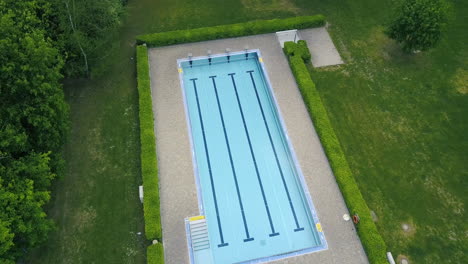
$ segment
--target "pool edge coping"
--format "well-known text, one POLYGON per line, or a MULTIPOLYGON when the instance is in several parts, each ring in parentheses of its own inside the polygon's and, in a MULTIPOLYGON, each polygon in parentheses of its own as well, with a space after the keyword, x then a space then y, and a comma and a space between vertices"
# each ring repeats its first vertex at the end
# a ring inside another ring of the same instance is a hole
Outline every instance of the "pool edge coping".
MULTIPOLYGON (((320 238, 321 246, 311 247, 295 251, 280 254, 236 263, 237 264, 250 264, 265 263, 307 254, 323 251, 328 249, 328 244, 325 237, 325 233, 322 227, 313 203, 312 198, 294 149, 289 137, 286 125, 282 116, 281 111, 264 64, 260 49, 244 49, 246 50, 232 52, 220 53, 212 55, 191 57, 192 58, 181 58, 177 59, 177 65, 180 87, 182 91, 185 118, 187 126, 189 141, 191 150, 192 164, 197 194, 199 215, 205 215, 203 204, 202 188, 200 182, 199 172, 194 148, 191 121, 188 109, 186 95, 184 87, 182 63, 190 61, 229 56, 240 55, 247 53, 257 53, 257 62, 260 66, 273 102, 273 106, 279 120, 281 129, 287 144, 289 155, 291 155, 295 170, 307 203, 307 206, 311 215, 315 230, 320 238)), ((194 264, 193 247, 192 249, 191 242, 188 216, 184 219, 187 242, 190 263, 194 264)))

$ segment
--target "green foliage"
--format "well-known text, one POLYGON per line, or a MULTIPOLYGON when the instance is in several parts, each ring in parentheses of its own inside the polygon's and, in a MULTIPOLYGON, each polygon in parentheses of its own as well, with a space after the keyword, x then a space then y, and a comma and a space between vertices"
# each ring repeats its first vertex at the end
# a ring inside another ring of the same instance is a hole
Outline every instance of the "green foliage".
POLYGON ((185 30, 172 31, 138 36, 137 39, 137 44, 145 43, 150 46, 163 46, 176 44, 226 38, 267 33, 290 29, 299 29, 323 26, 325 23, 325 18, 321 15, 316 15, 314 16, 305 16, 282 19, 260 20, 243 23, 210 27, 185 30))
POLYGON ((357 226, 357 230, 371 264, 387 264, 386 255, 386 246, 375 225, 371 217, 369 209, 361 193, 353 176, 343 151, 334 131, 323 103, 307 68, 300 54, 288 56, 291 69, 294 75, 306 106, 320 139, 348 208, 352 214, 359 214, 361 221, 357 226))
POLYGON ((141 166, 144 190, 144 212, 146 237, 151 240, 156 238, 161 239, 162 235, 160 215, 159 187, 158 180, 158 174, 156 150, 154 128, 151 91, 150 89, 149 68, 147 50, 147 46, 137 46, 137 76, 139 99, 140 138, 141 144, 141 166))
POLYGON ((297 49, 301 57, 306 63, 310 62, 311 58, 311 55, 309 50, 307 46, 307 42, 304 40, 299 40, 297 43, 297 49))
POLYGON ((125 2, 121 0, 102 0, 98 1, 86 0, 52 0, 52 4, 54 15, 53 23, 55 23, 57 28, 55 34, 60 40, 62 51, 66 56, 65 75, 70 76, 84 76, 88 75, 90 71, 97 67, 109 54, 111 50, 108 46, 111 45, 110 40, 113 39, 113 35, 118 34, 117 30, 120 25, 120 21, 123 11, 123 5, 125 2))
POLYGON ((164 262, 164 251, 163 247, 161 243, 157 243, 157 244, 150 245, 147 249, 147 263, 150 264, 163 264, 164 262))
POLYGON ((61 162, 59 154, 68 129, 68 110, 60 82, 62 77, 60 73, 63 63, 60 53, 54 46, 54 41, 47 35, 46 30, 50 25, 47 21, 51 6, 44 0, 19 1, 6 0, 0 2, 0 67, 0 79, 0 144, 0 262, 13 262, 28 249, 36 246, 46 240, 48 232, 52 229, 52 222, 47 219, 43 207, 50 199, 49 187, 61 162))
POLYGON ((55 176, 50 170, 48 154, 40 154, 33 153, 16 160, 5 156, 0 165, 0 209, 0 222, 3 222, 3 232, 0 232, 0 248, 4 253, 0 252, 0 260, 4 259, 13 260, 22 255, 24 248, 31 248, 46 240, 48 232, 52 229, 52 222, 48 219, 42 207, 51 198, 48 189, 50 182, 55 176), (11 241, 11 234, 15 234, 11 241))
POLYGON ((284 43, 284 47, 283 49, 285 53, 287 56, 291 56, 295 54, 297 45, 292 41, 287 41, 284 43))
POLYGON ((288 56, 297 55, 301 57, 306 63, 311 61, 311 55, 309 50, 307 46, 307 42, 304 40, 299 40, 296 44, 292 41, 286 41, 284 44, 284 51, 288 56))
POLYGON ((45 37, 45 33, 40 27, 40 22, 32 9, 34 2, 13 2, 4 1, 0 6, 4 13, 0 22, 0 34, 2 38, 0 42, 0 61, 1 69, 0 82, 2 86, 0 96, 1 103, 0 114, 1 120, 12 134, 16 134, 22 137, 27 134, 27 140, 22 142, 23 146, 17 146, 9 151, 22 152, 31 149, 41 152, 58 151, 63 143, 68 125, 68 108, 65 102, 60 82, 62 77, 60 71, 63 64, 58 50, 54 48, 50 40, 45 37))
POLYGON ((442 30, 447 20, 447 4, 442 0, 405 0, 399 8, 395 17, 389 26, 386 33, 391 38, 402 44, 403 50, 409 52, 419 50, 423 51, 435 46, 440 39, 442 30))
MULTIPOLYGON (((11 233, 10 227, 10 223, 9 223, 4 220, 0 218, 0 256, 5 255, 5 253, 9 251, 10 248, 14 245, 13 241, 14 235, 15 234, 11 233)), ((0 196, 0 199, 2 200, 6 199, 2 196, 0 196)), ((0 187, 1 185, 1 179, 0 177, 0 187)), ((2 260, 0 257, 0 261, 2 260)))

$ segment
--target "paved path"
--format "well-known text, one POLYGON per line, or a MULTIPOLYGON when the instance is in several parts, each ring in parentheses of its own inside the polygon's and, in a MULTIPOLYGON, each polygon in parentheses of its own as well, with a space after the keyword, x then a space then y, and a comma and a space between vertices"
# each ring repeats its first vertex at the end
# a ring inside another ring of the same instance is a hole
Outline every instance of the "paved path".
POLYGON ((320 67, 334 65, 342 64, 344 63, 334 45, 325 27, 318 28, 314 28, 310 29, 300 30, 300 38, 306 40, 312 57, 311 61, 314 67, 320 67))
POLYGON ((309 264, 313 263, 330 264, 364 264, 368 262, 361 244, 352 223, 343 221, 342 215, 348 212, 317 135, 312 124, 286 59, 274 33, 270 34, 170 46, 150 49, 150 62, 151 84, 155 117, 155 126, 159 164, 162 225, 166 264, 181 264, 188 263, 188 255, 184 225, 184 217, 198 215, 197 196, 182 95, 178 74, 176 59, 187 57, 188 52, 196 56, 206 55, 206 50, 211 49, 213 54, 222 53, 227 47, 234 51, 243 50, 246 44, 252 49, 260 49, 279 105, 280 111, 308 186, 329 246, 328 250, 281 260, 274 263, 309 264))

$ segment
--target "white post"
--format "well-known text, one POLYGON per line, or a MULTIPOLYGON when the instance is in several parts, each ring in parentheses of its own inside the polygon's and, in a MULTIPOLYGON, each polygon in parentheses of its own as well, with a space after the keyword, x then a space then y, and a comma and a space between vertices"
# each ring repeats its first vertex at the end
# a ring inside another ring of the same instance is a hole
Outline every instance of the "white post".
POLYGON ((143 186, 141 186, 143 185, 139 186, 139 197, 142 204, 143 202, 143 186))
POLYGON ((392 253, 391 252, 387 252, 387 258, 390 264, 396 264, 394 259, 393 258, 392 253))

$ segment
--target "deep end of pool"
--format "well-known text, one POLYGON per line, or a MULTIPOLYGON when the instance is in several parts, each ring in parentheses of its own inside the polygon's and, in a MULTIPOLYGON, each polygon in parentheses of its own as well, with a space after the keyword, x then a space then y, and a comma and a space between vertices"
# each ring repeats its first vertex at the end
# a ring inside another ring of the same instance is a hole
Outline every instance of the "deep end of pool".
POLYGON ((249 50, 238 52, 178 60, 178 67, 191 143, 195 177, 197 188, 200 216, 185 219, 190 261, 197 264, 261 263, 318 251, 328 249, 325 237, 287 133, 259 50, 249 50))

